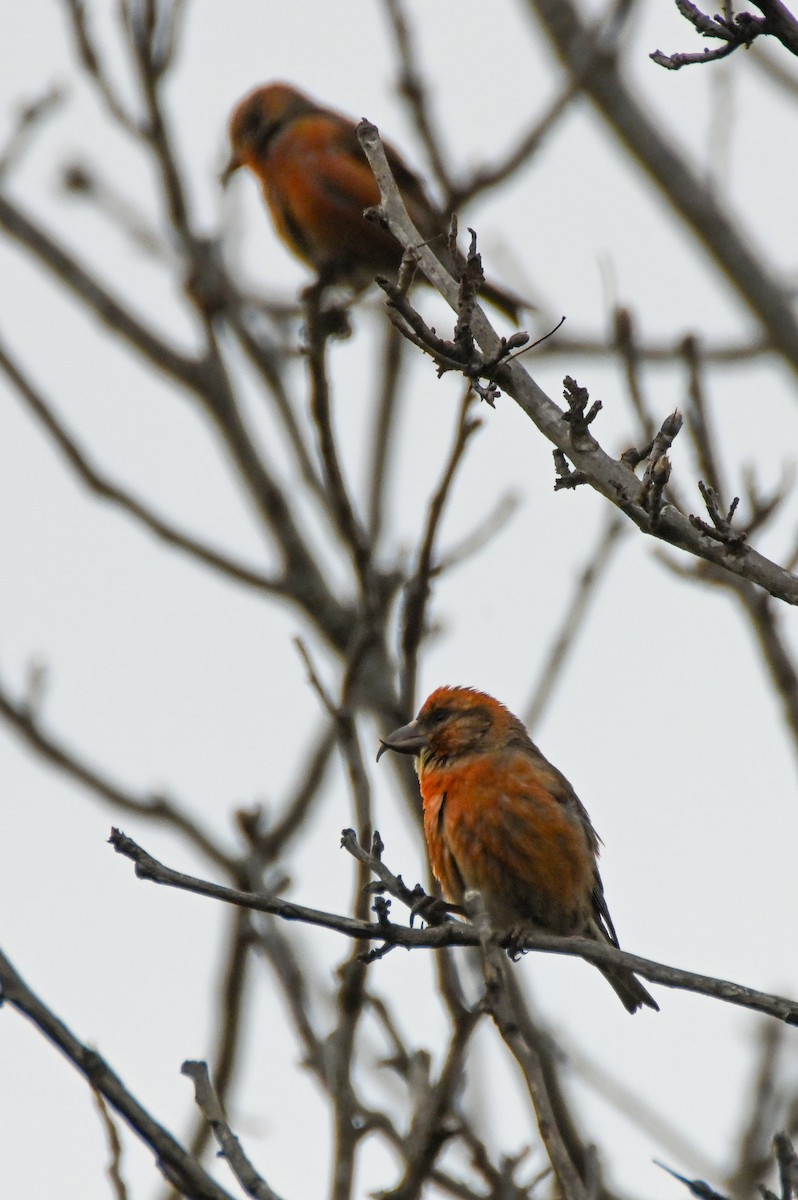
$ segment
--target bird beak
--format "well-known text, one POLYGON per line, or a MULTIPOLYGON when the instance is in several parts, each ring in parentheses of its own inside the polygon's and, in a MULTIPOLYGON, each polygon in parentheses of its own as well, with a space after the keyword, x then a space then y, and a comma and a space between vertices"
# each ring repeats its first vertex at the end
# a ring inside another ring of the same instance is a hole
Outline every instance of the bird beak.
POLYGON ((233 174, 243 165, 241 161, 238 157, 234 151, 220 176, 220 182, 223 187, 227 186, 233 174))
POLYGON ((411 721, 410 723, 397 729, 386 738, 381 739, 381 746, 377 756, 377 762, 386 750, 392 750, 400 753, 417 755, 428 746, 426 735, 422 733, 416 721, 411 721))

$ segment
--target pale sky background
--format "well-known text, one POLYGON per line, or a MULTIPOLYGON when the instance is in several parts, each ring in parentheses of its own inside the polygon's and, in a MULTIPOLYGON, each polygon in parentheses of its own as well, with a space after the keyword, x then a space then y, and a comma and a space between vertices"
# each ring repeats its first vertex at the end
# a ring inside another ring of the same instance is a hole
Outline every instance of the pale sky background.
MULTIPOLYGON (((629 532, 535 739, 577 788, 606 844, 601 872, 623 947, 661 961, 796 997, 796 758, 751 638, 729 598, 679 582, 655 560, 655 545, 629 532)), ((18 695, 33 660, 49 670, 43 717, 51 731, 134 792, 166 787, 232 844, 231 810, 258 800, 280 806, 318 726, 318 705, 290 640, 303 624, 159 546, 127 519, 87 496, 3 380, 0 384, 0 677, 18 695)), ((26 979, 78 1036, 96 1046, 150 1112, 180 1137, 192 1112, 192 1090, 179 1064, 210 1052, 220 912, 208 901, 142 884, 106 844, 112 815, 35 758, 0 724, 0 944, 26 979)), ((644 336, 747 340, 753 326, 700 248, 673 219, 586 102, 578 103, 528 172, 469 212, 492 276, 540 295, 571 332, 606 329, 611 300, 632 305, 644 336)), ((308 275, 273 236, 253 181, 241 177, 223 200, 217 185, 231 106, 255 84, 281 77, 355 117, 366 115, 422 170, 424 158, 394 93, 396 65, 382 4, 194 0, 168 101, 195 207, 210 232, 225 214, 239 229, 230 244, 247 277, 292 295, 308 275)), ((502 398, 473 444, 444 527, 444 544, 455 543, 508 488, 524 501, 511 524, 484 553, 444 581, 433 609, 444 630, 422 657, 419 701, 438 683, 476 684, 522 712, 575 577, 607 515, 601 500, 589 490, 554 495, 551 452, 510 398, 502 398)), ((127 355, 10 244, 0 237, 0 334, 95 460, 182 525, 255 564, 265 564, 260 536, 205 424, 188 401, 127 355)), ((720 1168, 725 1164, 748 1092, 758 1020, 741 1009, 654 987, 662 1012, 629 1018, 598 973, 583 963, 530 956, 517 968, 534 981, 535 1000, 564 1036, 648 1100, 720 1168)), ((58 193, 58 165, 74 157, 98 164, 131 201, 155 217, 150 164, 107 123, 72 66, 64 19, 56 0, 29 0, 5 9, 0 64, 0 129, 9 130, 12 107, 61 82, 69 96, 12 179, 11 191, 143 314, 187 346, 192 335, 167 276, 86 207, 58 193)), ((706 169, 715 164, 731 207, 774 266, 795 282, 796 110, 744 53, 713 68, 664 73, 647 53, 698 47, 670 3, 642 2, 631 32, 630 74, 662 125, 706 169), (717 136, 717 105, 729 106, 728 147, 717 136)), ((462 168, 495 158, 555 95, 557 66, 518 2, 408 4, 451 160, 462 168), (476 62, 481 70, 474 87, 462 82, 476 62)), ((87 1086, 38 1033, 9 1008, 0 1011, 0 1195, 106 1200, 104 1136, 87 1086)), ((325 1194, 329 1129, 265 970, 251 998, 244 1083, 230 1116, 255 1162, 288 1200, 325 1194)), ((762 487, 774 486, 798 438, 795 381, 781 368, 762 363, 714 372, 709 394, 733 486, 741 486, 740 463, 755 464, 762 487)), ((410 547, 448 440, 461 385, 415 361, 402 415, 402 456, 392 486, 394 524, 410 547)), ((655 1155, 693 1173, 573 1077, 586 1134, 602 1148, 611 1182, 627 1191, 663 1200, 687 1194, 650 1162, 655 1155)), ((296 901, 342 912, 351 902, 351 862, 337 849, 340 829, 353 819, 338 768, 307 847, 289 864, 296 901)), ((363 478, 360 431, 368 424, 381 315, 359 312, 354 338, 331 351, 337 425, 350 478, 363 478)), ((555 400, 568 372, 605 403, 596 434, 609 451, 629 445, 635 428, 619 373, 596 363, 528 359, 527 367, 555 400)), ((496 1141, 511 1153, 530 1140, 529 1113, 504 1049, 486 1025, 471 1075, 494 1114, 496 1141)), ((435 1053, 440 1027, 427 960, 396 953, 374 967, 406 1030, 435 1053)), ((390 770, 373 769, 376 815, 390 865, 412 882, 425 872, 390 770)), ((199 869, 184 846, 160 830, 122 819, 123 829, 175 868, 199 869)), ((663 367, 645 374, 649 398, 661 417, 684 401, 684 373, 663 367)), ((346 951, 337 936, 293 927, 322 978, 346 951)), ((150 1155, 127 1137, 125 1171, 135 1197, 159 1190, 150 1155)), ((700 509, 686 438, 673 448, 674 475, 700 509)), ((790 512, 756 546, 778 559, 793 542, 790 512)), ((111 20, 100 23, 114 68, 124 70, 111 20)), ((394 1180, 381 1157, 358 1194, 394 1180)), ((795 613, 784 607, 783 620, 795 645, 795 613)))

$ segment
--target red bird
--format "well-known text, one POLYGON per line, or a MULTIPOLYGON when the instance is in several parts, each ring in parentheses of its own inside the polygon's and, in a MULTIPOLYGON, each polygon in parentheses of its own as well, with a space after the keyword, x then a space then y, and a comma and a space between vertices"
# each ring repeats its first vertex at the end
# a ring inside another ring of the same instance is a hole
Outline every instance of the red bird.
MULTIPOLYGON (((380 755, 387 749, 415 755, 424 811, 424 828, 431 866, 447 900, 460 905, 467 890, 479 891, 496 927, 522 933, 524 928, 562 935, 578 935, 619 946, 597 867, 599 840, 587 813, 569 782, 537 749, 520 720, 494 698, 470 687, 440 687, 426 699, 416 719, 383 739, 380 755)), ((643 1005, 658 1010, 656 1002, 629 969, 601 966, 601 970, 631 1014, 643 1005)))
MULTIPOLYGON (((354 121, 318 104, 297 89, 281 82, 259 87, 239 103, 230 122, 231 157, 222 179, 226 180, 244 164, 258 177, 277 232, 289 248, 316 271, 321 285, 344 282, 361 291, 380 273, 398 271, 403 248, 384 227, 363 217, 364 210, 380 203, 379 189, 357 137, 354 121)), ((412 221, 445 266, 454 274, 444 234, 448 223, 433 207, 421 182, 392 147, 385 145, 386 155, 412 221)), ((514 320, 523 301, 488 283, 482 287, 482 295, 514 320)))

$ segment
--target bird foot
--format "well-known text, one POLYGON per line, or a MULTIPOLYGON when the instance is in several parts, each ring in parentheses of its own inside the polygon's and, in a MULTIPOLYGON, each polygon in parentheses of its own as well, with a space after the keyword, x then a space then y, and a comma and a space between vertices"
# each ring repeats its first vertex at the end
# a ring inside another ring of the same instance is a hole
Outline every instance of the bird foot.
POLYGON ((513 962, 517 962, 524 953, 528 952, 525 943, 530 931, 530 927, 528 922, 519 922, 510 926, 506 934, 506 943, 505 947, 507 955, 513 962))
POLYGON ((410 925, 412 926, 415 918, 419 917, 428 925, 440 925, 450 920, 450 915, 453 907, 457 910, 457 906, 451 906, 440 898, 428 894, 421 889, 421 885, 417 885, 418 895, 410 909, 410 925))

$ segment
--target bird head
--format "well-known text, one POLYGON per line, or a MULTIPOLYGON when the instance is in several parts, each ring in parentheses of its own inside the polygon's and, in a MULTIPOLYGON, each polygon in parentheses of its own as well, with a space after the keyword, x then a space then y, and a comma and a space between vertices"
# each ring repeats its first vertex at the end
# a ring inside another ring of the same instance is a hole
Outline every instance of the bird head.
POLYGON ((246 96, 234 110, 230 123, 231 156, 221 178, 224 185, 236 170, 267 152, 270 144, 276 135, 289 123, 300 116, 317 111, 317 105, 308 97, 288 84, 273 83, 258 88, 246 96))
POLYGON ((517 741, 529 742, 528 736, 521 722, 503 705, 492 697, 473 688, 445 686, 437 689, 427 698, 415 719, 383 739, 377 759, 387 750, 414 755, 425 765, 433 761, 442 762, 472 754, 480 754, 503 748, 517 741))

